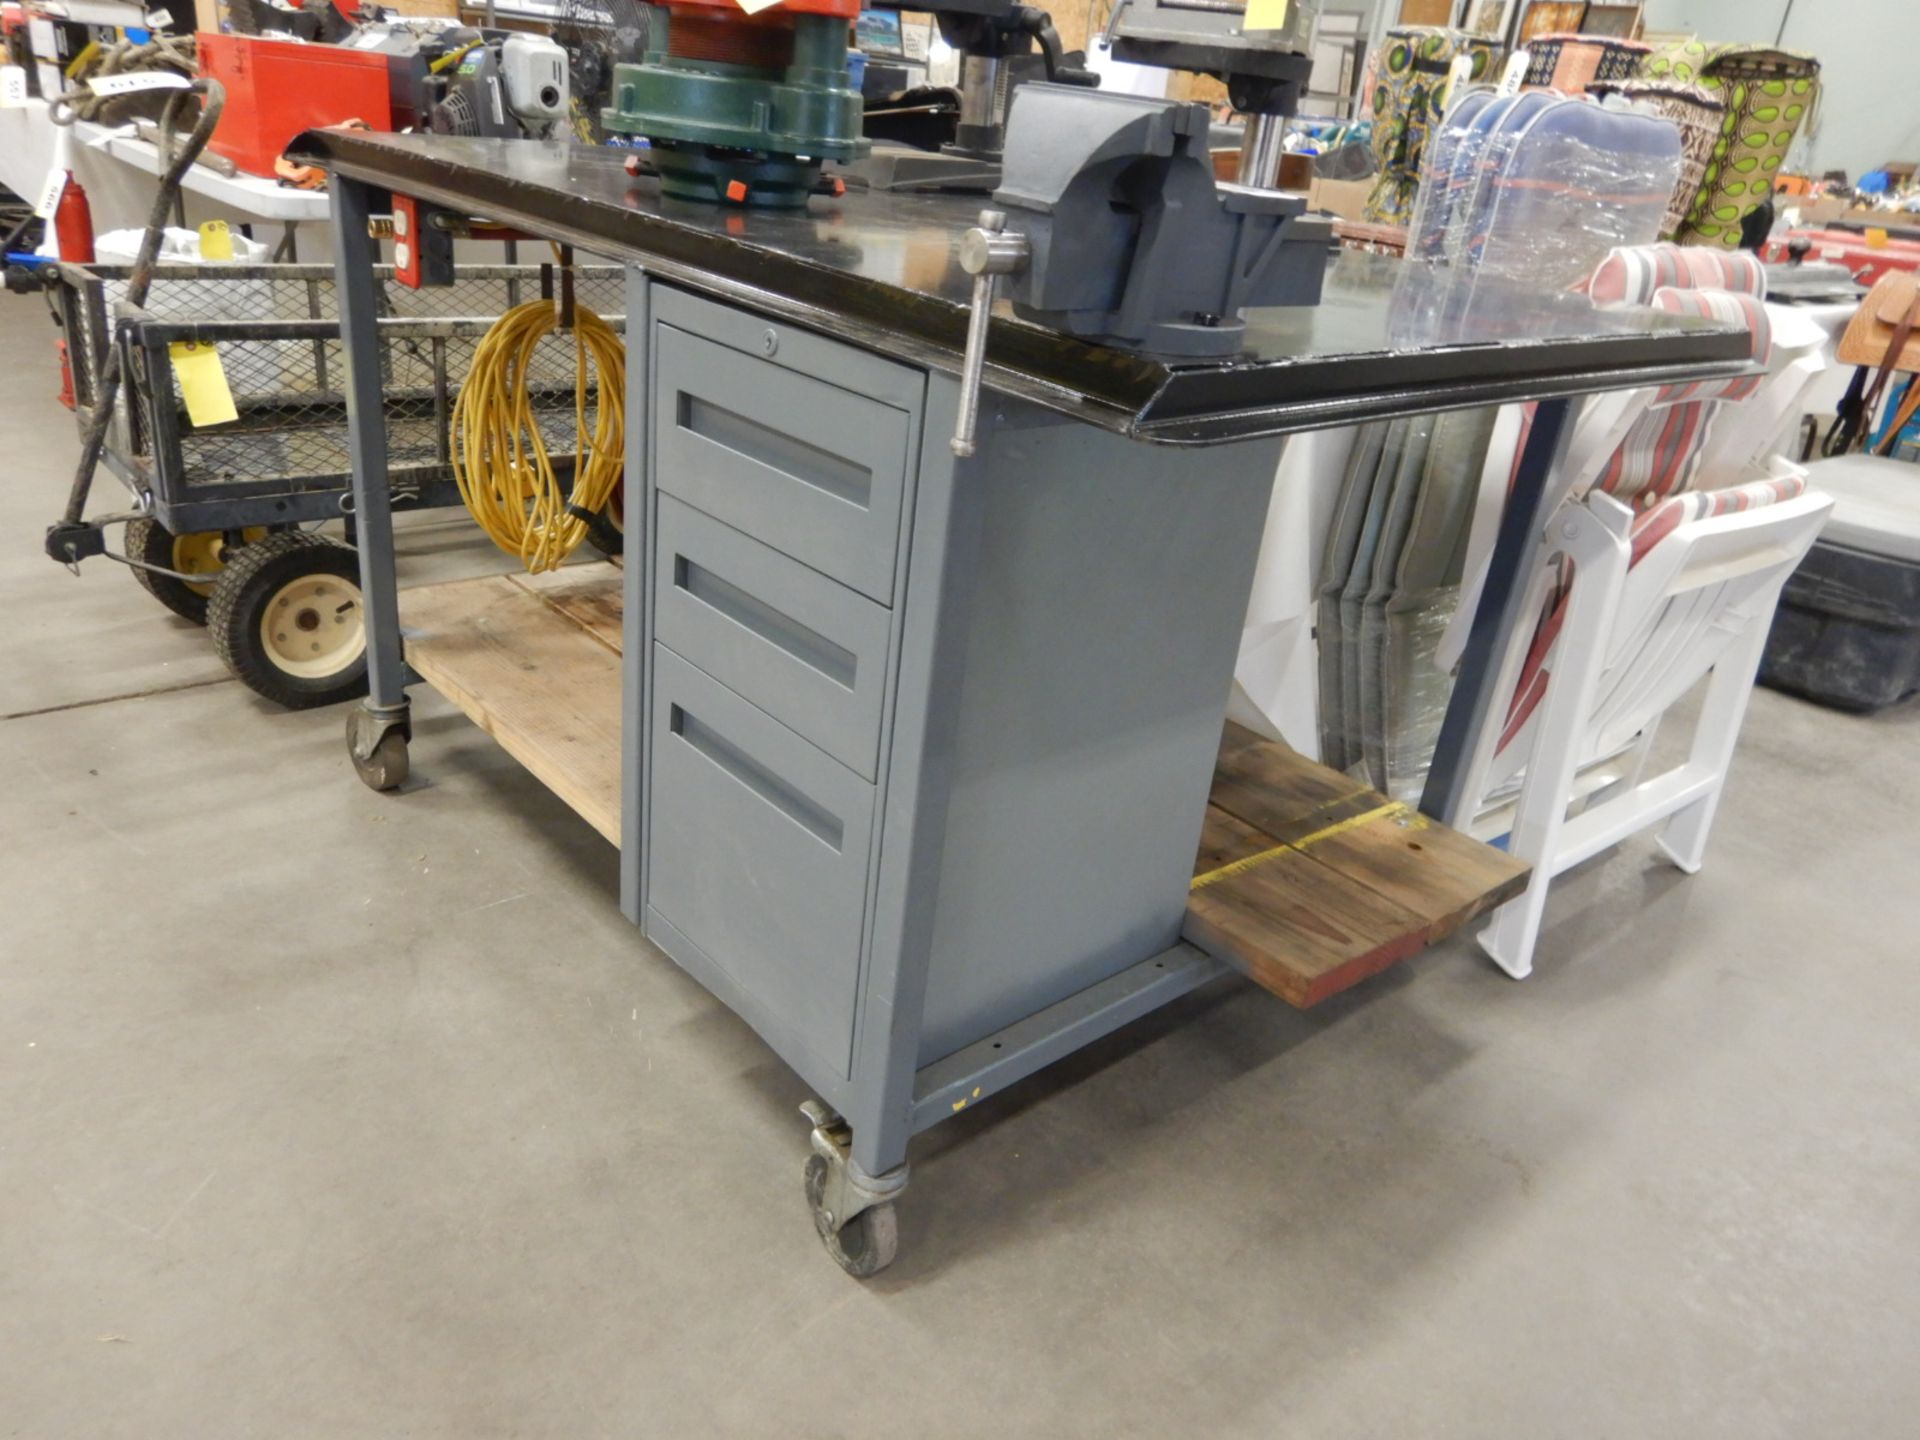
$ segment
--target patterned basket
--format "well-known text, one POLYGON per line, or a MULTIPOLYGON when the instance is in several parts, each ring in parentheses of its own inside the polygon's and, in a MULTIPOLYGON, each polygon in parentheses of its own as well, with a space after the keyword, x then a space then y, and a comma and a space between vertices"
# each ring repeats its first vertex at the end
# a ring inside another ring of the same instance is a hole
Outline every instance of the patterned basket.
POLYGON ((1683 154, 1681 175, 1660 232, 1661 240, 1673 239, 1686 221, 1698 197, 1720 133, 1727 106, 1705 87, 1673 81, 1637 80, 1596 81, 1591 93, 1598 95, 1615 94, 1646 105, 1675 123, 1681 133, 1683 154))
POLYGON ((1774 182, 1793 143, 1818 99, 1820 64, 1814 56, 1762 46, 1735 44, 1710 47, 1691 41, 1655 52, 1641 70, 1645 79, 1699 84, 1724 103, 1720 132, 1708 158, 1700 189, 1679 235, 1683 241, 1736 249, 1745 217, 1770 199, 1774 182))
POLYGON ((1369 223, 1405 226, 1411 218, 1426 141, 1433 122, 1448 100, 1447 76, 1455 56, 1465 54, 1470 59, 1469 83, 1488 77, 1496 52, 1492 41, 1460 31, 1425 27, 1404 27, 1388 31, 1381 53, 1374 97, 1373 148, 1380 173, 1362 217, 1369 223))
POLYGON ((1555 90, 1568 94, 1582 94, 1596 83, 1633 77, 1653 48, 1640 42, 1611 37, 1561 33, 1540 36, 1528 42, 1530 62, 1524 83, 1529 87, 1555 90))

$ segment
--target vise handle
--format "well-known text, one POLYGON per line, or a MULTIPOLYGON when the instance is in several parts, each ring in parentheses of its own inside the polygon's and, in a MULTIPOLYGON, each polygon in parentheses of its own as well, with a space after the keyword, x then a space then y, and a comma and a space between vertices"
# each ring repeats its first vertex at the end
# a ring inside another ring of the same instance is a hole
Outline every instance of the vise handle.
POLYGON ((949 445, 955 457, 973 456, 989 323, 997 277, 1024 269, 1031 253, 1026 236, 1005 230, 1006 213, 988 208, 980 213, 977 226, 963 233, 958 243, 958 256, 962 269, 974 277, 955 434, 949 445))

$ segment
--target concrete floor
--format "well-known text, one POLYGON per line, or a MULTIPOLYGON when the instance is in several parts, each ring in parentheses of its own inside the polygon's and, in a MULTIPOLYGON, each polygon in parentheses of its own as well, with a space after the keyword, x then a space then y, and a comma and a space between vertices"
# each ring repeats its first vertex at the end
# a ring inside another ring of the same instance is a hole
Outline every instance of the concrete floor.
MULTIPOLYGON (((1533 980, 1516 986, 1458 941, 1306 1016, 1241 983, 1219 983, 930 1135, 916 1148, 897 1267, 862 1287, 821 1254, 800 1197, 802 1087, 748 1031, 618 918, 614 852, 474 728, 436 699, 422 705, 410 792, 376 797, 352 778, 337 710, 284 715, 224 678, 206 640, 100 561, 75 580, 37 554, 77 450, 38 300, 0 300, 7 482, 0 494, 0 1067, 0 1433, 17 1437, 941 1436, 1881 1437, 1913 1434, 1920 1393, 1920 956, 1920 707, 1860 720, 1760 693, 1706 872, 1686 881, 1637 842, 1562 885, 1533 980)), ((414 533, 412 576, 492 565, 462 527, 414 533)))

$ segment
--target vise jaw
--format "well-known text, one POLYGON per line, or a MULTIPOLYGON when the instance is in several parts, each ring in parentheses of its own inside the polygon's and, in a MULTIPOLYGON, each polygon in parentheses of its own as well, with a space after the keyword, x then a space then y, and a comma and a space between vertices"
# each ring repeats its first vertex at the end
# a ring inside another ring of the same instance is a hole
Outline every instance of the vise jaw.
POLYGON ((1010 278, 1010 298, 1021 317, 1100 343, 1173 356, 1228 356, 1242 347, 1245 307, 1318 304, 1333 236, 1330 222, 1306 215, 1304 197, 1215 182, 1208 146, 1210 115, 1205 105, 1031 82, 1016 88, 1008 124, 1002 183, 993 201, 1029 245, 1027 264, 1010 278))

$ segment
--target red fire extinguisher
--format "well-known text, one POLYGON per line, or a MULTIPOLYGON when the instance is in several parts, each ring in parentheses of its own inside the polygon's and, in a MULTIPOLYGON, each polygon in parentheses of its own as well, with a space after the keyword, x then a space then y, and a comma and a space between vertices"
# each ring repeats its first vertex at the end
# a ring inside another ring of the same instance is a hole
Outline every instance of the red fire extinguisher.
POLYGON ((53 217, 59 257, 63 262, 87 264, 95 261, 93 225, 90 204, 85 191, 70 169, 53 217))

